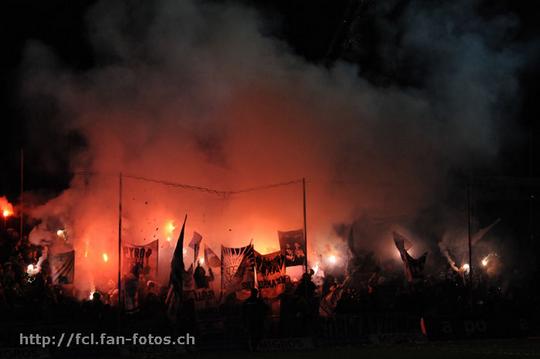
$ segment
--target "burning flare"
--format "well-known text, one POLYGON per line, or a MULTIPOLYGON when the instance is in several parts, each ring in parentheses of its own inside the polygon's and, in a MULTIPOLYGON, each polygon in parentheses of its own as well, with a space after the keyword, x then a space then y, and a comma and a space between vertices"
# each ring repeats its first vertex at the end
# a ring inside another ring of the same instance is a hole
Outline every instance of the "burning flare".
POLYGON ((41 268, 40 267, 40 266, 32 264, 29 264, 27 267, 26 273, 30 276, 33 276, 39 273, 41 268))
POLYGON ((337 262, 337 257, 334 255, 330 255, 328 258, 328 262, 333 265, 335 265, 337 262))
POLYGON ((14 214, 14 212, 12 204, 7 201, 6 197, 2 196, 1 198, 0 196, 0 208, 3 216, 5 220, 6 219, 14 214))

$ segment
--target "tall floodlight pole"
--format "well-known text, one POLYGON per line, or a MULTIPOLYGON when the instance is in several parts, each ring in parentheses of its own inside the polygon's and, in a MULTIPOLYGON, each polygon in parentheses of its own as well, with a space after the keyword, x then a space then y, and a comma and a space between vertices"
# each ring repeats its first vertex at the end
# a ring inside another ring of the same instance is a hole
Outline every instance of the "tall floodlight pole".
POLYGON ((306 253, 305 254, 305 271, 307 274, 308 270, 308 257, 307 236, 307 225, 306 204, 306 183, 305 178, 302 179, 303 197, 303 226, 304 240, 306 253))
POLYGON ((473 264, 472 259, 472 241, 471 214, 471 189, 470 180, 467 186, 467 206, 468 228, 468 244, 469 266, 469 279, 471 287, 472 287, 473 264))
POLYGON ((118 218, 118 304, 121 310, 123 306, 123 301, 121 279, 121 273, 122 265, 121 261, 122 251, 122 198, 123 184, 122 173, 120 173, 118 178, 119 180, 119 198, 118 211, 119 209, 118 218))
POLYGON ((23 148, 21 148, 20 153, 20 229, 19 227, 20 231, 19 238, 20 236, 20 242, 22 245, 23 237, 23 233, 24 225, 23 227, 24 217, 24 202, 23 198, 24 188, 24 153, 23 148))

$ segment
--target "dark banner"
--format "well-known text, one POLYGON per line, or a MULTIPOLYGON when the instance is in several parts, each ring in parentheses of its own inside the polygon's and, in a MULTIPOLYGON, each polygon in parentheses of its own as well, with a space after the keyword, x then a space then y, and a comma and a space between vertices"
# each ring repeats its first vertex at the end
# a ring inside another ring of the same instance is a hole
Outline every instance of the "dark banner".
POLYGON ((286 270, 284 257, 279 250, 278 252, 262 255, 256 252, 256 264, 257 284, 262 297, 267 298, 275 298, 285 291, 286 270))
POLYGON ((306 248, 304 235, 303 230, 296 230, 292 231, 284 231, 286 232, 278 231, 279 241, 282 255, 284 256, 285 262, 285 266, 288 267, 300 265, 305 265, 306 257, 306 248))
POLYGON ((195 289, 190 291, 185 294, 194 301, 195 309, 198 310, 213 308, 217 306, 217 298, 214 291, 212 289, 204 288, 199 289, 195 289))

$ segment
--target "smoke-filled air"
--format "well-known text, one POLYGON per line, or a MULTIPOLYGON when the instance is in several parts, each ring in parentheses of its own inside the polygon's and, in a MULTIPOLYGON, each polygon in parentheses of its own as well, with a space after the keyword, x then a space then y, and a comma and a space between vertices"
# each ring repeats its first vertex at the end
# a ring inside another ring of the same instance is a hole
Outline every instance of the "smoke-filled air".
MULTIPOLYGON (((428 243, 448 240, 445 223, 438 223, 440 238, 423 238, 406 224, 418 222, 422 210, 443 201, 452 191, 465 198, 464 192, 448 187, 448 173, 453 170, 468 171, 494 158, 502 140, 498 134, 506 125, 501 103, 511 102, 518 91, 514 74, 521 61, 512 51, 487 41, 487 34, 503 33, 515 25, 511 18, 490 21, 477 18, 468 0, 431 9, 425 2, 413 2, 395 31, 403 34, 400 44, 388 49, 388 62, 397 61, 413 52, 422 54, 421 86, 376 85, 361 76, 357 66, 339 61, 330 66, 312 64, 296 54, 288 45, 267 34, 268 20, 262 21, 257 11, 231 2, 165 1, 101 1, 86 16, 86 30, 93 49, 93 67, 78 71, 63 65, 58 56, 38 41, 27 44, 23 69, 22 99, 29 108, 46 99, 57 109, 55 119, 44 119, 67 133, 74 131, 84 138, 85 148, 70 160, 73 176, 69 187, 55 198, 31 208, 31 216, 42 221, 29 236, 32 243, 50 242, 49 255, 73 246, 76 252, 75 284, 84 290, 116 279, 119 214, 119 176, 122 172, 122 242, 141 245, 159 239, 161 281, 167 279, 171 255, 186 213, 186 243, 196 230, 217 254, 221 246, 245 246, 252 240, 260 254, 279 250, 277 231, 303 228, 302 178, 306 179, 308 258, 313 267, 321 256, 331 253, 344 262, 357 249, 374 250, 381 259, 400 259, 390 233, 397 228, 416 241, 412 252, 418 256, 425 248, 436 249, 442 259, 444 251, 428 243), (363 223, 355 234, 353 249, 347 246, 348 231, 342 228, 358 220, 363 223), (251 191, 225 194, 211 190, 231 192, 290 181, 294 183, 251 191), (170 184, 186 184, 201 188, 187 188, 170 184)), ((42 146, 55 146, 42 137, 42 146)), ((442 217, 462 218, 454 213, 442 217)), ((455 229, 456 220, 447 223, 455 229)))

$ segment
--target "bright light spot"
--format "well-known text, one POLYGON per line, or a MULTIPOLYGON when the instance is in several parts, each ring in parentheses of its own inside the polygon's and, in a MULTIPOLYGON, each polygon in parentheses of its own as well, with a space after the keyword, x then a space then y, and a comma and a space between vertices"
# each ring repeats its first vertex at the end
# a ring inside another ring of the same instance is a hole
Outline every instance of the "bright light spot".
POLYGON ((66 235, 66 231, 63 229, 58 229, 56 233, 58 237, 59 237, 65 240, 67 239, 66 235))
POLYGON ((102 256, 102 258, 104 262, 108 262, 109 260, 108 254, 107 253, 103 253, 102 256))
POLYGON ((185 256, 187 253, 187 249, 185 248, 183 248, 183 255, 185 256))
POLYGON ((487 257, 483 259, 482 258, 481 264, 482 262, 482 266, 486 267, 488 264, 488 259, 487 257))
POLYGON ((461 270, 465 272, 465 273, 469 273, 470 269, 470 265, 467 263, 466 263, 462 265, 461 270))
POLYGON ((203 265, 204 263, 204 258, 199 258, 200 265, 203 265))
POLYGON ((176 228, 174 224, 174 221, 173 223, 172 221, 167 224, 166 228, 169 233, 172 233, 175 229, 176 228))
POLYGON ((333 265, 337 263, 337 257, 334 255, 330 255, 328 258, 329 263, 333 265))
POLYGON ((31 276, 38 274, 40 270, 40 267, 38 265, 30 264, 27 266, 27 270, 26 273, 31 276))
POLYGON ((169 242, 171 242, 172 238, 169 236, 165 239, 169 242))
POLYGON ((316 263, 312 268, 312 269, 314 273, 315 276, 318 273, 319 269, 319 263, 316 263))
POLYGON ((90 292, 89 299, 92 300, 93 298, 93 296, 95 292, 95 290, 93 290, 90 292))
POLYGON ((4 209, 2 212, 3 217, 6 218, 10 216, 11 214, 11 213, 8 209, 4 209))

